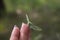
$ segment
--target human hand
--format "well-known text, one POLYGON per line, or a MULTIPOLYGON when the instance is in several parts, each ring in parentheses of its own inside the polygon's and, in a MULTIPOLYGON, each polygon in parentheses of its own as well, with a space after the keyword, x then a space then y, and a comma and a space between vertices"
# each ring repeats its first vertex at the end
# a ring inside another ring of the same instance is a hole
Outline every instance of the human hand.
POLYGON ((22 23, 21 29, 20 29, 15 25, 11 35, 10 40, 30 40, 30 29, 28 25, 29 24, 22 23))

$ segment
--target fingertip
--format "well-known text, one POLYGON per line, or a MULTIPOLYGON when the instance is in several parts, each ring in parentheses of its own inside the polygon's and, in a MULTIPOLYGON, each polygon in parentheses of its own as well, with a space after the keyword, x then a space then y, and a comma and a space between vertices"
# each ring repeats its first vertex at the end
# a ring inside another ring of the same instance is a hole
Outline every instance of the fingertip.
POLYGON ((28 24, 24 23, 22 23, 21 30, 22 30, 27 27, 29 27, 28 24))
POLYGON ((15 24, 13 30, 19 30, 19 29, 15 24))
POLYGON ((22 28, 24 26, 28 27, 28 24, 24 23, 22 23, 22 28))
POLYGON ((20 40, 28 40, 29 39, 30 29, 28 24, 22 23, 22 24, 20 32, 20 40))
POLYGON ((11 34, 10 40, 18 40, 19 34, 19 29, 15 24, 11 34))

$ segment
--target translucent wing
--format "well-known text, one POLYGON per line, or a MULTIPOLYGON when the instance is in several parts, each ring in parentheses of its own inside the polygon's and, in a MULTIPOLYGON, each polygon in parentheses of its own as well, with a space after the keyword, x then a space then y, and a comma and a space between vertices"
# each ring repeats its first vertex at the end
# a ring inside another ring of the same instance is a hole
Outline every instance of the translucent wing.
POLYGON ((30 28, 37 31, 41 31, 42 29, 37 26, 36 26, 30 22, 27 14, 26 15, 27 21, 29 25, 30 28))
POLYGON ((30 23, 29 25, 31 29, 38 31, 42 31, 43 30, 39 27, 34 25, 35 24, 30 23))

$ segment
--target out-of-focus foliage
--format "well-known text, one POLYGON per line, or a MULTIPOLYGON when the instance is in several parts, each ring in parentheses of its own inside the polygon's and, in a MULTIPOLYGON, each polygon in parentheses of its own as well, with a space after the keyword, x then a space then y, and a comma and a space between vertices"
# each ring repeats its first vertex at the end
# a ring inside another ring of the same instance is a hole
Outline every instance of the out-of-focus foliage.
POLYGON ((57 8, 59 8, 60 7, 59 3, 60 5, 60 0, 4 0, 5 5, 7 9, 7 11, 13 11, 17 9, 17 8, 25 10, 30 10, 35 9, 39 10, 39 8, 41 8, 43 6, 47 6, 52 9, 57 8))
POLYGON ((60 40, 60 0, 3 0, 3 2, 5 6, 4 6, 5 7, 0 9, 0 14, 1 16, 0 16, 0 40, 8 40, 10 36, 10 34, 13 27, 13 25, 21 26, 21 24, 22 22, 26 22, 26 18, 25 16, 27 12, 28 15, 31 22, 42 29, 42 31, 34 31, 33 29, 31 32, 33 33, 31 33, 31 40, 60 40), (5 9, 4 9, 5 8, 5 9))

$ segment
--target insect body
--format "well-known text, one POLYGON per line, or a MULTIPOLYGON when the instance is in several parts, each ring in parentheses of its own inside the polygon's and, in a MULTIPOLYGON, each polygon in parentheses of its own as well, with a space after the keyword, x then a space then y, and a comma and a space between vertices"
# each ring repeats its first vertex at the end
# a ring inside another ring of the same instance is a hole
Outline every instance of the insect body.
POLYGON ((36 26, 31 22, 30 21, 27 14, 26 15, 27 23, 31 29, 38 31, 39 31, 43 30, 37 26, 36 26))

